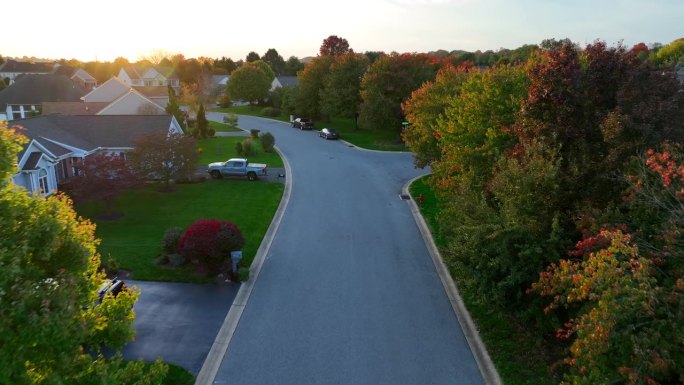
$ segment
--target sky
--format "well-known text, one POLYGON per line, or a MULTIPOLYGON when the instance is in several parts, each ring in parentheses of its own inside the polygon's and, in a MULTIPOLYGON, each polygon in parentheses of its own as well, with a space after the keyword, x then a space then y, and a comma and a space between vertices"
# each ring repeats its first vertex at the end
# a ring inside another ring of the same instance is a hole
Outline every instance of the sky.
POLYGON ((568 38, 582 45, 601 39, 612 45, 622 41, 628 47, 640 42, 665 44, 684 36, 684 1, 680 0, 340 0, 195 0, 191 1, 121 0, 114 2, 83 0, 35 0, 30 3, 30 11, 16 13, 2 19, 6 37, 0 46, 2 57, 74 58, 84 61, 107 61, 122 56, 134 61, 156 52, 181 53, 187 58, 203 56, 242 59, 252 50, 261 55, 273 47, 285 58, 315 56, 323 40, 331 34, 347 39, 353 51, 424 52, 439 50, 483 50, 513 49, 525 44, 538 44, 546 38, 568 38))

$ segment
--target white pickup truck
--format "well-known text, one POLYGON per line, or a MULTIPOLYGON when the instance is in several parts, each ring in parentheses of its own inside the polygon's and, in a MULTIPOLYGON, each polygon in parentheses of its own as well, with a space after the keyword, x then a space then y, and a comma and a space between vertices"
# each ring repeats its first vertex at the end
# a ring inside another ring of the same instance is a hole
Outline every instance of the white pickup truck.
POLYGON ((215 179, 219 179, 225 176, 246 176, 251 181, 257 180, 259 176, 263 176, 267 175, 267 165, 263 164, 249 163, 247 159, 241 158, 233 158, 223 162, 216 162, 208 164, 208 173, 215 179))

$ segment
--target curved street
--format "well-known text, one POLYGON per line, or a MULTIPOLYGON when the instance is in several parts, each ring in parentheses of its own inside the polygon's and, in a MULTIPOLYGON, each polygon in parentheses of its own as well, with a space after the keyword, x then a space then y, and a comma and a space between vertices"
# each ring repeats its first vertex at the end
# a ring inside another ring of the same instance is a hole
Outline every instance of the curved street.
MULTIPOLYGON (((412 154, 370 152, 351 147, 340 141, 327 141, 318 137, 318 131, 299 131, 286 123, 240 115, 239 127, 271 132, 276 137, 276 144, 291 165, 292 190, 289 203, 214 382, 220 384, 483 384, 482 377, 407 204, 400 196, 402 185, 425 171, 413 168, 412 154)), ((208 113, 208 119, 220 121, 222 114, 208 113)))

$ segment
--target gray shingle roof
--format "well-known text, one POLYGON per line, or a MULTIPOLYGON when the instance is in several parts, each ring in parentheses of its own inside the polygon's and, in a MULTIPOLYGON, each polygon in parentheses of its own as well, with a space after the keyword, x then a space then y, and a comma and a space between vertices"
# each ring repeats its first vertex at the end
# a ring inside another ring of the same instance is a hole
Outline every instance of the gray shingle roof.
POLYGON ((277 78, 280 83, 283 87, 294 87, 298 85, 298 80, 297 76, 278 76, 277 78))
POLYGON ((132 88, 144 95, 148 97, 163 97, 168 96, 168 90, 167 86, 134 86, 130 88, 132 88))
POLYGON ((0 72, 32 73, 50 73, 53 69, 54 65, 51 63, 40 63, 22 62, 14 60, 9 60, 0 66, 0 72))
POLYGON ((22 76, 16 80, 13 84, 0 92, 0 109, 4 110, 7 104, 38 104, 51 101, 55 102, 60 101, 80 101, 80 97, 84 96, 88 91, 65 76, 61 75, 31 74, 22 76))
POLYGON ((37 140, 51 151, 55 150, 55 155, 64 154, 64 149, 60 150, 60 146, 55 147, 53 141, 84 150, 89 152, 101 147, 115 148, 122 147, 133 147, 136 139, 142 135, 162 130, 167 131, 171 124, 171 115, 113 115, 73 116, 54 114, 12 121, 12 125, 19 125, 24 127, 23 134, 30 138, 37 140))
POLYGON ((111 103, 109 102, 85 102, 82 101, 78 102, 46 102, 42 104, 42 114, 45 115, 53 114, 57 113, 65 115, 94 115, 111 103))
POLYGON ((22 168, 22 171, 36 170, 38 168, 37 166, 42 154, 41 152, 32 152, 29 156, 28 160, 26 162, 22 168))

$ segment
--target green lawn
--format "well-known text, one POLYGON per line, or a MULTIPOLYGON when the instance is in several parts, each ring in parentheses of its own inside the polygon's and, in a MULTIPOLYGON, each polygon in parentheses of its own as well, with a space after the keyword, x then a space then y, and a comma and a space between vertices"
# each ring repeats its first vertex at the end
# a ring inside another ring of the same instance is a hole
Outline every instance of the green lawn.
MULTIPOLYGON (((156 185, 149 185, 142 189, 128 192, 117 199, 117 209, 124 214, 120 219, 109 221, 94 220, 97 226, 96 236, 102 240, 98 250, 105 261, 110 255, 118 262, 121 268, 132 272, 132 279, 191 282, 203 282, 208 279, 196 275, 189 269, 168 269, 156 265, 155 258, 162 252, 161 243, 164 232, 171 227, 177 226, 185 228, 198 219, 210 218, 230 221, 240 227, 246 242, 243 251, 246 265, 251 263, 276 210, 282 195, 284 187, 281 183, 259 182, 250 182, 246 180, 233 179, 229 180, 212 180, 202 183, 177 185, 175 192, 159 192, 156 185)), ((87 218, 96 218, 101 211, 101 204, 86 204, 75 207, 79 214, 87 218)))
MULTIPOLYGON (((373 131, 360 129, 356 129, 353 119, 335 118, 328 121, 315 121, 315 128, 320 129, 325 127, 334 128, 340 133, 341 138, 353 144, 358 147, 375 150, 390 151, 405 151, 407 150, 400 137, 399 131, 373 131)), ((264 116, 261 112, 264 107, 256 106, 233 106, 226 108, 214 108, 210 110, 212 111, 264 117, 282 121, 289 122, 289 115, 282 115, 275 117, 264 116)))
MULTIPOLYGON (((541 336, 534 335, 533 331, 528 330, 515 319, 494 306, 486 303, 474 293, 470 292, 457 282, 465 280, 462 272, 450 269, 451 274, 459 289, 466 306, 478 328, 481 336, 504 384, 509 385, 549 385, 559 383, 553 379, 547 369, 550 362, 546 362, 541 336)), ((434 193, 426 182, 429 177, 424 177, 411 184, 410 191, 413 199, 417 201, 420 194, 424 194, 424 202, 420 208, 422 214, 429 226, 436 243, 444 254, 445 241, 439 234, 439 225, 437 218, 439 211, 439 205, 434 193)))
MULTIPOLYGON (((223 161, 236 157, 243 157, 237 154, 236 149, 236 143, 244 141, 248 137, 215 137, 198 141, 198 145, 201 150, 201 154, 198 163, 201 166, 206 165, 212 162, 223 161)), ((275 151, 271 153, 266 153, 256 139, 258 152, 257 155, 248 157, 250 162, 257 163, 265 163, 270 168, 284 168, 282 159, 275 151)), ((276 136, 276 146, 278 138, 276 136)))
POLYGON ((220 132, 235 132, 242 131, 241 129, 222 123, 209 120, 208 123, 209 128, 213 128, 215 131, 220 132))

